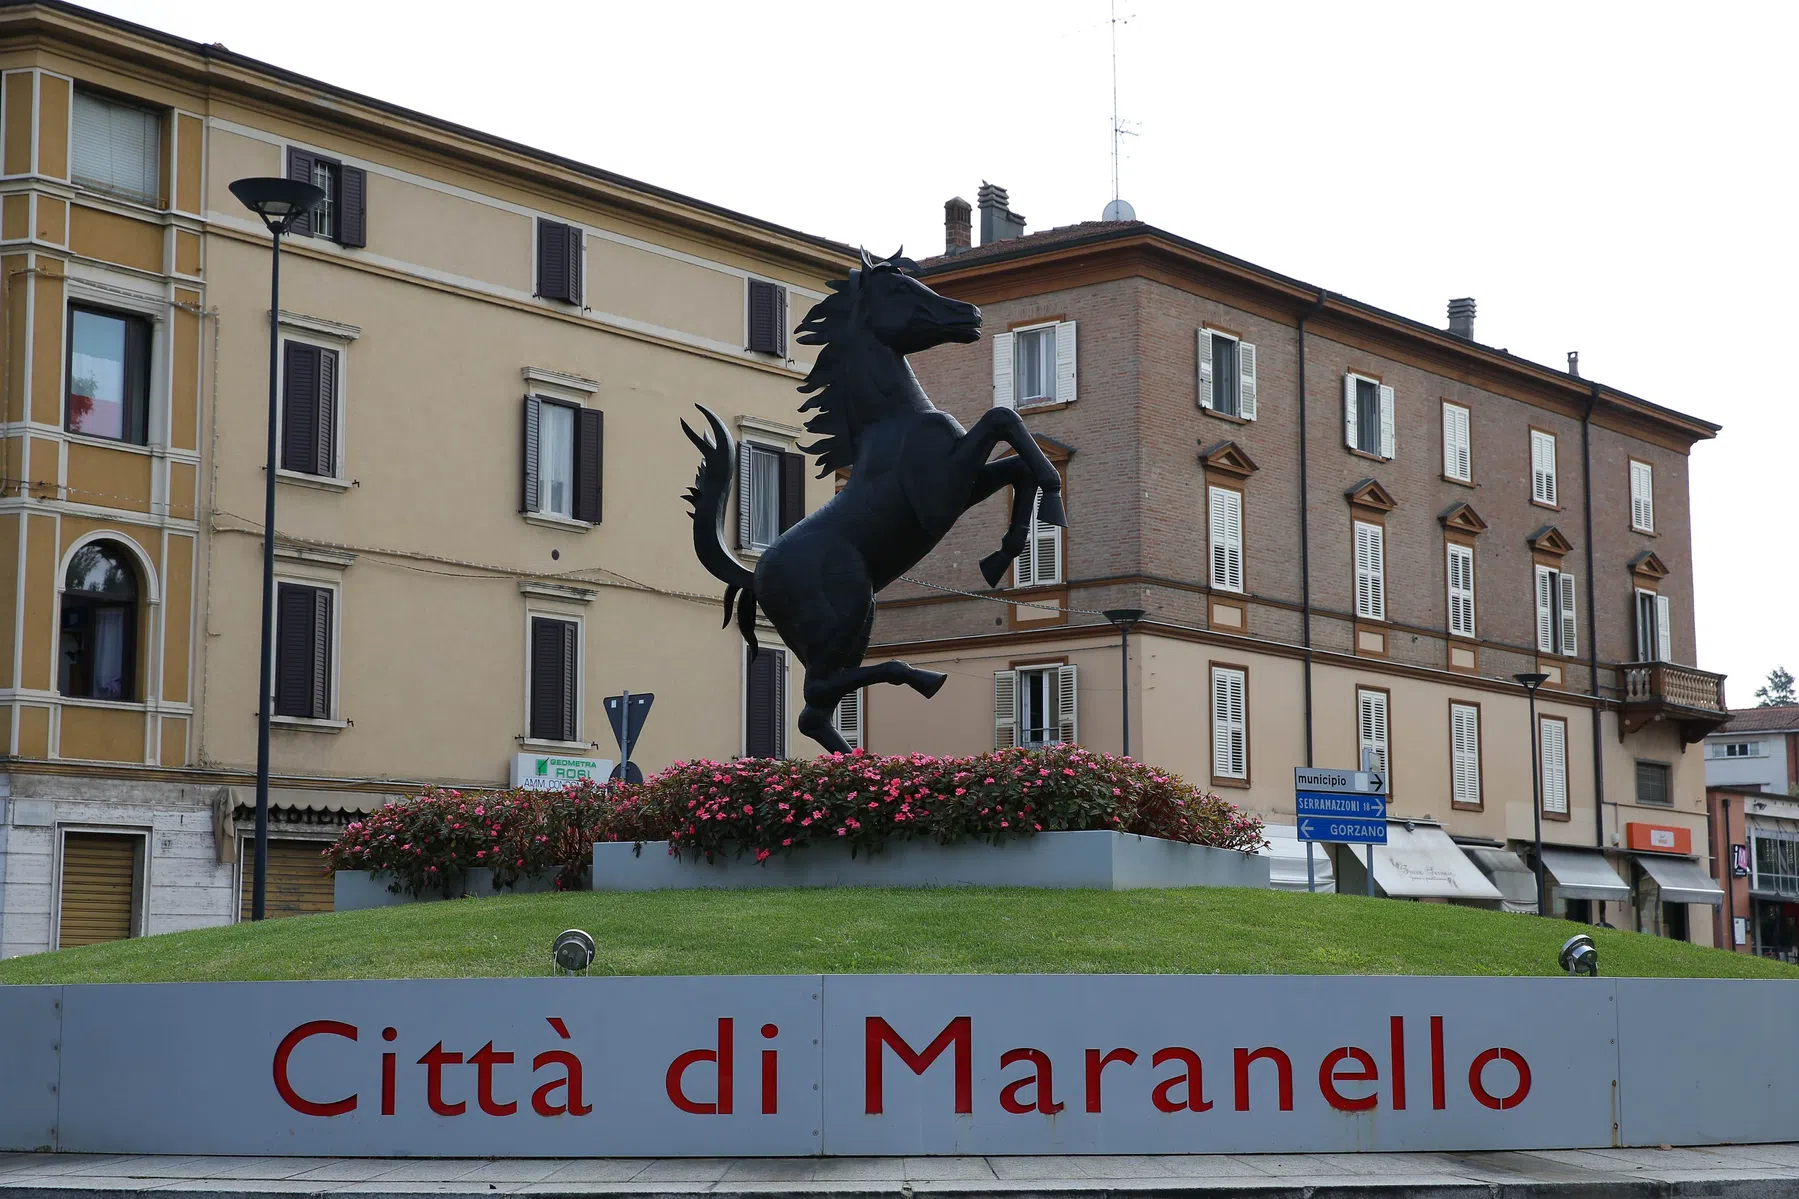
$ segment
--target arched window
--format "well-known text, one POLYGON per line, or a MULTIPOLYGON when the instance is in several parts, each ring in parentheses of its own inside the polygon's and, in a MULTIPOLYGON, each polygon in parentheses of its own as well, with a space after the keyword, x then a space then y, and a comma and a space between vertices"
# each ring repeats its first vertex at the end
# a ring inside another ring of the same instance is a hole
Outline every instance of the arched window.
POLYGON ((139 584, 136 571, 124 547, 105 542, 92 542, 77 550, 70 564, 65 582, 61 616, 59 689, 63 695, 108 700, 135 700, 139 584))

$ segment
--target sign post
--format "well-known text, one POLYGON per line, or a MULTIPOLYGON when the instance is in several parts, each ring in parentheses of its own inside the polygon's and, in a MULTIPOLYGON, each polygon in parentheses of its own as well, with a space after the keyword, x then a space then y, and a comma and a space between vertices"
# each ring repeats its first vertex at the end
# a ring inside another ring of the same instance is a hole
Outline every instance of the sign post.
POLYGON ((603 706, 621 751, 620 761, 613 773, 614 781, 642 782, 642 772, 631 760, 631 750, 637 743, 655 697, 653 693, 632 694, 627 690, 620 695, 605 698, 603 706))
MULTIPOLYGON (((1294 768, 1296 826, 1300 841, 1307 846, 1309 890, 1312 885, 1311 841, 1373 845, 1387 843, 1386 804, 1388 781, 1384 770, 1348 771, 1300 767, 1294 768)), ((1370 847, 1366 867, 1366 894, 1373 896, 1373 853, 1370 847)))

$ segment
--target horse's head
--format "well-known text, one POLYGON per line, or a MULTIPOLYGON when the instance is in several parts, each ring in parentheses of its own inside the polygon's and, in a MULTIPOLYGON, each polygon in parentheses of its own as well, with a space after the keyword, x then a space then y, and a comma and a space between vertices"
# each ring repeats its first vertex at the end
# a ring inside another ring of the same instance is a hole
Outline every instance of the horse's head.
POLYGON ((940 295, 914 277, 915 264, 897 252, 887 260, 873 260, 864 248, 858 282, 860 323, 871 335, 903 356, 946 343, 969 343, 980 339, 981 315, 977 306, 940 295))

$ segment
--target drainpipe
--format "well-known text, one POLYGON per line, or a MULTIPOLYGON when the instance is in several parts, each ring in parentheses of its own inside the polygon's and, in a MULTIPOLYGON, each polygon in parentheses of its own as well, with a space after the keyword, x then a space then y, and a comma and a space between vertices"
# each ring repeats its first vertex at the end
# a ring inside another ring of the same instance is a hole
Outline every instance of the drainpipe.
MULTIPOLYGON (((1594 701, 1591 720, 1592 748, 1595 794, 1595 844, 1603 851, 1605 845, 1604 826, 1604 783, 1602 717, 1598 669, 1596 609, 1597 580, 1595 574, 1592 492, 1591 419, 1599 397, 1599 385, 1592 384, 1582 421, 1583 495, 1585 539, 1588 651, 1590 694, 1594 701)), ((1603 920, 1603 901, 1600 914, 1603 920)))
POLYGON ((1306 323, 1325 309, 1328 293, 1321 289, 1315 302, 1299 316, 1297 324, 1297 379, 1298 401, 1300 557, 1302 594, 1303 668, 1305 747, 1307 768, 1314 766, 1314 727, 1312 621, 1312 602, 1309 577, 1309 503, 1306 370, 1306 323))

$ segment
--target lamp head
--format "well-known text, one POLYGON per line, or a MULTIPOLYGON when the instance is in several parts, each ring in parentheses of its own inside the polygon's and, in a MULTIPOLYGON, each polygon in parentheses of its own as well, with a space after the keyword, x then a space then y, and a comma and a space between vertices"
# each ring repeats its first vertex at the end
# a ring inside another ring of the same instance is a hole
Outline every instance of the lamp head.
POLYGON ((1536 672, 1523 672, 1514 675, 1514 679, 1532 693, 1539 688, 1549 677, 1546 673, 1536 672))
POLYGON ((1109 622, 1122 628, 1127 629, 1139 622, 1147 615, 1147 611, 1142 609, 1125 608, 1103 610, 1103 614, 1109 622))
POLYGON ((314 184, 277 177, 250 177, 231 182, 228 189, 248 208, 257 214, 277 237, 288 230, 295 220, 309 212, 325 199, 325 191, 314 184))

